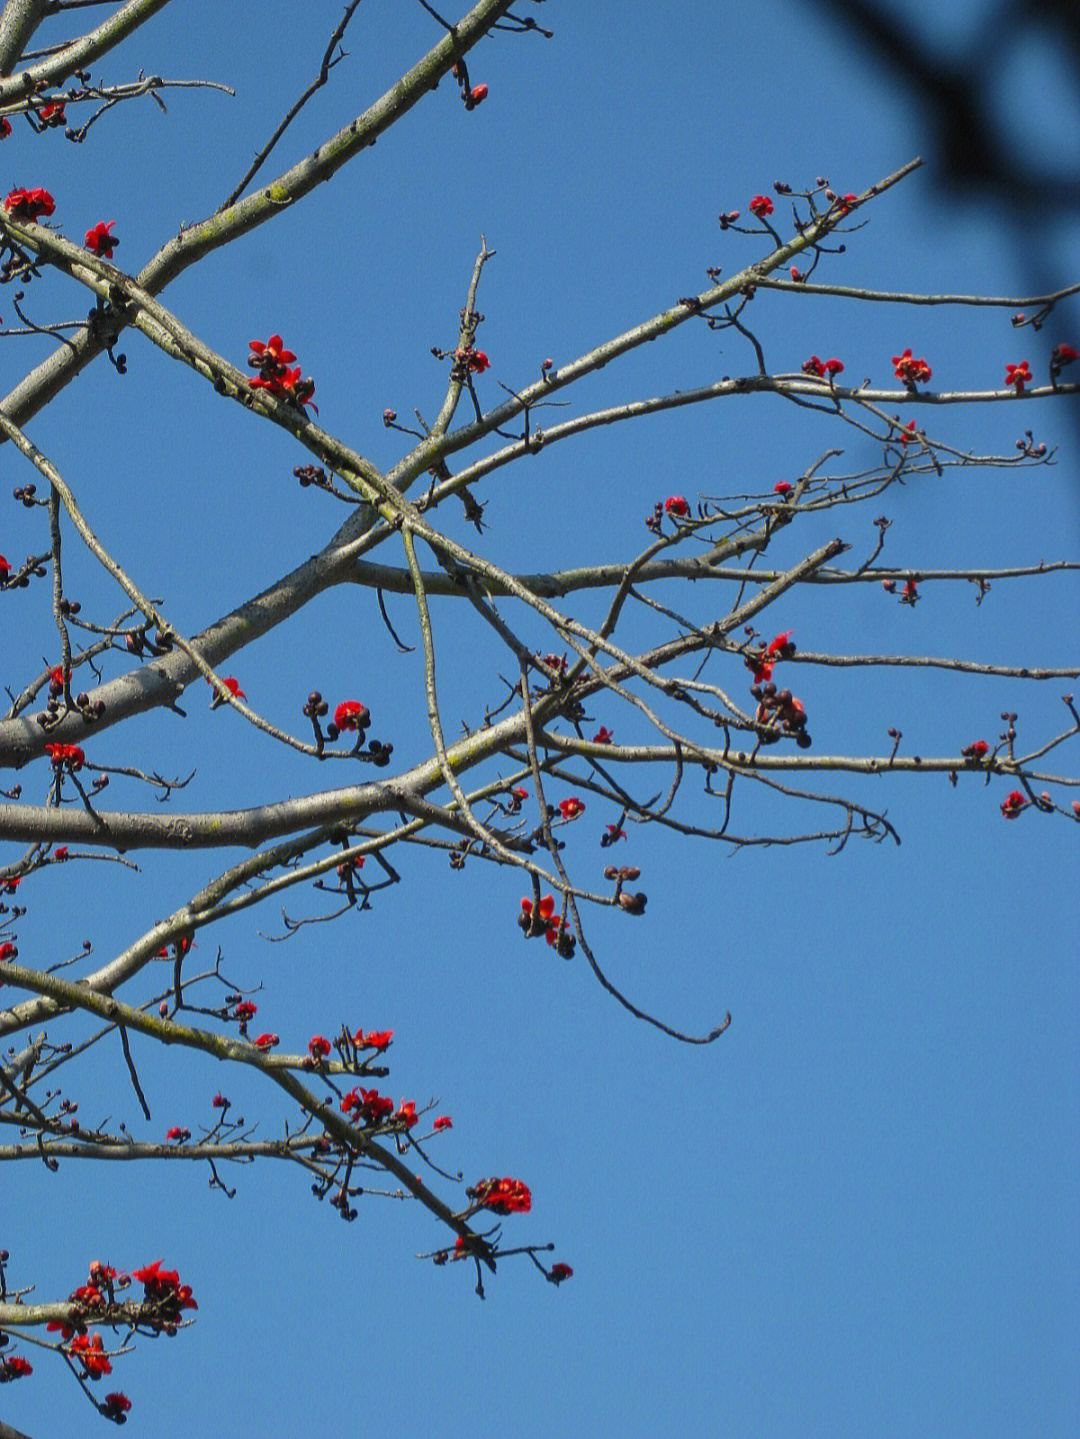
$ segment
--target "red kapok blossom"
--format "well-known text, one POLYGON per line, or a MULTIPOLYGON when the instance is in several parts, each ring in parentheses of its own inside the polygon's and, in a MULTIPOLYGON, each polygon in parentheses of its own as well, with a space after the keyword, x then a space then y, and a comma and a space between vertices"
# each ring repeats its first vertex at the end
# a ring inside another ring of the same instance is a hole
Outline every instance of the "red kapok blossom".
POLYGON ((366 1036, 361 1028, 356 1032, 353 1041, 357 1048, 372 1048, 379 1052, 383 1051, 389 1046, 395 1031, 369 1032, 366 1036))
POLYGON ((318 1035, 314 1035, 308 1042, 308 1050, 311 1056, 317 1060, 328 1057, 331 1051, 331 1044, 325 1037, 318 1035))
POLYGON ((217 1109, 227 1109, 231 1102, 221 1092, 215 1094, 212 1102, 212 1106, 217 1109))
POLYGON ((435 1118, 433 1122, 433 1129, 436 1131, 442 1131, 452 1128, 452 1118, 446 1114, 435 1118))
POLYGON ((55 769, 67 768, 72 771, 77 771, 85 765, 85 754, 81 747, 73 744, 55 742, 46 744, 45 749, 55 769))
POLYGON ((80 1360, 87 1378, 94 1380, 112 1372, 111 1362, 105 1353, 100 1333, 96 1333, 92 1336, 84 1333, 75 1336, 71 1343, 69 1351, 73 1358, 80 1360))
POLYGON ((608 847, 621 839, 626 841, 627 835, 625 830, 615 823, 608 823, 605 827, 605 833, 601 839, 601 847, 608 847))
POLYGON ((674 495, 666 498, 664 502, 664 510, 670 516, 685 517, 689 515, 690 509, 688 502, 683 496, 674 495))
POLYGON ((67 846, 59 846, 53 852, 51 857, 54 861, 61 862, 66 861, 69 857, 69 850, 67 846))
POLYGON ((486 352, 479 350, 469 350, 466 355, 468 366, 471 372, 476 373, 482 373, 490 368, 490 360, 486 352))
POLYGON ((0 140, 8 138, 12 133, 12 127, 7 117, 0 117, 0 140))
MULTIPOLYGON (((552 895, 541 897, 537 911, 540 919, 545 922, 551 920, 555 911, 555 901, 552 895)), ((533 901, 524 897, 521 901, 521 912, 524 917, 531 918, 533 911, 533 901)))
POLYGON ((789 482, 783 481, 777 483, 773 488, 775 493, 786 499, 793 491, 793 487, 789 482))
POLYGON ((482 83, 472 88, 469 94, 470 99, 474 105, 481 103, 487 98, 489 92, 487 84, 482 83))
POLYGON ((264 375, 268 373, 279 375, 284 372, 286 367, 296 361, 296 354, 284 348, 284 343, 281 335, 273 334, 266 343, 256 340, 249 342, 250 354, 248 358, 248 366, 261 370, 264 375))
POLYGON ((11 571, 11 566, 9 561, 0 553, 0 581, 4 580, 11 571))
POLYGON ((18 957, 18 949, 15 943, 8 941, 0 943, 0 962, 4 962, 18 957))
POLYGON ((65 110, 66 102, 60 101, 58 102, 50 102, 41 107, 36 114, 39 120, 45 127, 58 127, 66 124, 66 117, 65 110))
POLYGON ((1032 382, 1032 376, 1027 359, 1017 364, 1006 364, 1005 387, 1014 386, 1017 394, 1023 393, 1026 383, 1032 382))
POLYGON ((573 1276, 573 1270, 569 1265, 559 1262, 552 1265, 551 1269, 548 1276, 551 1282, 557 1285, 563 1282, 567 1279, 573 1276))
POLYGON ((916 437, 916 421, 912 419, 900 429, 899 442, 905 448, 910 441, 916 437))
POLYGON ((51 216, 55 210, 55 202, 50 193, 41 187, 32 190, 16 189, 9 193, 4 202, 4 207, 11 218, 28 223, 36 223, 41 216, 51 216))
POLYGON ((522 1181, 508 1177, 500 1179, 493 1178, 479 1181, 477 1185, 465 1192, 476 1201, 478 1206, 489 1209, 494 1213, 506 1215, 516 1212, 526 1213, 531 1210, 531 1192, 522 1181))
MULTIPOLYGON (((236 699, 247 699, 246 693, 240 688, 239 681, 233 676, 220 677, 220 685, 236 699)), ((225 702, 217 688, 211 702, 211 708, 216 707, 225 702)), ((208 678, 206 683, 213 684, 213 682, 208 678)))
POLYGON ((984 740, 980 739, 964 747, 961 751, 961 755, 966 758, 978 761, 984 759, 990 750, 990 745, 984 740))
POLYGON ((1076 361, 1080 354, 1072 345, 1063 343, 1056 346, 1052 352, 1050 364, 1052 376, 1056 377, 1062 368, 1076 361))
POLYGON ((111 1392, 105 1396, 103 1403, 104 1411, 108 1417, 115 1418, 124 1415, 130 1411, 132 1406, 131 1400, 122 1392, 111 1392))
POLYGON ((814 375, 820 378, 824 378, 826 374, 826 364, 815 354, 801 364, 801 370, 808 375, 814 375))
POLYGON ((596 744, 607 745, 611 744, 613 739, 613 733, 607 727, 601 726, 594 736, 592 742, 596 744))
POLYGON ((559 802, 558 807, 563 820, 573 820, 585 811, 585 805, 577 796, 572 796, 559 802))
POLYGON ((181 1143, 190 1138, 190 1130, 186 1128, 178 1126, 173 1126, 167 1131, 166 1140, 172 1142, 181 1143))
POLYGON ((20 1354, 0 1359, 0 1384, 24 1377, 28 1377, 33 1371, 32 1365, 20 1354))
POLYGON ((892 357, 895 376, 911 388, 918 383, 929 381, 933 372, 923 358, 913 358, 912 350, 908 346, 901 355, 892 357))
POLYGON ((794 652, 795 647, 791 640, 792 630, 777 635, 770 642, 767 648, 767 654, 771 656, 779 656, 788 659, 794 652))
POLYGON ((245 1022, 254 1016, 257 1012, 257 1005, 251 1001, 242 1001, 237 1003, 232 1012, 231 1018, 245 1022))
POLYGON ((280 1038, 276 1033, 266 1032, 258 1036, 253 1042, 256 1048, 264 1051, 268 1051, 274 1047, 280 1042, 280 1038))
POLYGON ((842 372, 844 368, 843 362, 836 358, 829 358, 825 363, 825 371, 829 377, 842 372))
POLYGON ((1028 805, 1028 801, 1024 793, 1018 790, 1011 791, 999 807, 1004 818, 1011 820, 1017 818, 1028 805))
POLYGON ((416 1106, 414 1101, 406 1101, 402 1101, 394 1115, 394 1120, 408 1129, 414 1128, 420 1116, 416 1113, 416 1106))
POLYGON ((759 194, 753 197, 749 203, 748 207, 760 220, 774 213, 774 206, 772 200, 767 196, 759 194))
POLYGON ((121 242, 110 233, 116 224, 115 220, 107 223, 101 222, 86 232, 84 242, 86 248, 99 257, 112 260, 114 248, 121 242))
POLYGON ((337 705, 334 712, 334 723, 339 731, 361 731, 366 729, 370 722, 370 714, 368 708, 360 702, 355 700, 346 700, 337 705))

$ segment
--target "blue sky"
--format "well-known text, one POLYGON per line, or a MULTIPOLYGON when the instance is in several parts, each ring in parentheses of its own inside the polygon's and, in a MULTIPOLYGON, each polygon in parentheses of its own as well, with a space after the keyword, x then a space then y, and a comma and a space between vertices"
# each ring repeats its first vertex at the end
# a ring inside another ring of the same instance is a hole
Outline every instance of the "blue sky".
MULTIPOLYGON (((230 1174, 235 1200, 210 1192, 198 1165, 8 1167, 0 1242, 41 1299, 65 1296, 95 1256, 128 1268, 161 1256, 195 1287, 199 1323, 116 1362, 136 1431, 157 1435, 369 1425, 409 1433, 622 1434, 1067 1436, 1080 1404, 1080 1065, 1075 826, 1032 814, 1003 823, 1004 780, 951 787, 941 778, 822 781, 887 810, 904 843, 739 851, 642 831, 631 840, 650 906, 642 921, 604 911, 590 923, 600 962, 634 1000, 681 1028, 703 1031, 730 1009, 733 1026, 712 1048, 681 1047, 630 1018, 575 964, 519 939, 517 877, 415 851, 399 857, 404 882, 363 913, 272 946, 281 918, 271 906, 201 935, 199 955, 245 984, 263 980, 259 1012, 292 1050, 341 1023, 396 1030, 389 1092, 438 1101, 455 1122, 435 1153, 450 1171, 521 1175, 533 1188, 533 1214, 504 1222, 510 1241, 553 1243, 576 1274, 557 1291, 524 1262, 506 1262, 479 1303, 464 1267, 417 1263, 442 1237, 426 1213, 373 1195, 348 1226, 294 1174, 262 1165, 230 1174)), ((437 413, 445 376, 428 351, 452 345, 481 231, 498 254, 482 276, 483 404, 587 349, 758 256, 761 241, 720 232, 715 218, 780 180, 861 190, 933 146, 913 105, 808 6, 789 3, 572 6, 552 0, 537 15, 556 35, 490 38, 469 60, 489 99, 467 115, 447 84, 304 204, 183 276, 163 301, 216 350, 242 365, 249 339, 279 330, 316 380, 322 423, 385 467, 403 452, 382 411, 437 413)), ((131 333, 124 379, 98 361, 27 429, 74 487, 100 536, 180 626, 195 630, 325 543, 340 514, 289 475, 308 456, 131 333)), ((1 152, 7 185, 47 185, 67 235, 116 217, 120 263, 134 273, 181 224, 210 214, 315 69, 340 5, 262 2, 210 20, 170 6, 100 70, 112 82, 145 71, 223 81, 238 95, 182 90, 104 118, 80 148, 18 128, 1 152)), ((875 458, 868 440, 762 394, 592 433, 492 478, 483 540, 452 515, 449 532, 510 567, 540 569, 636 553, 656 498, 768 491, 836 444, 853 473, 875 458)), ((1075 557, 1080 523, 1075 406, 918 411, 938 439, 982 453, 1009 453, 1025 427, 1059 449, 1054 468, 949 470, 888 494, 888 564, 979 568, 1075 557)), ((996 584, 979 608, 968 585, 928 586, 914 610, 871 590, 808 589, 770 613, 805 649, 943 655, 1009 664, 1075 665, 1076 575, 996 584)), ((1053 343, 1080 342, 1080 306, 1061 306, 1041 334, 1011 330, 1006 313, 877 307, 758 294, 750 315, 773 370, 794 370, 810 352, 843 357, 849 376, 891 380, 890 356, 912 344, 945 388, 994 388, 1009 360, 1043 371, 1053 343)), ((1072 282, 1065 223, 1033 215, 1029 239, 937 189, 931 164, 878 204, 822 278, 883 289, 1025 293, 1039 260, 1057 285, 1072 282)), ((1018 711, 1023 745, 1065 729, 1061 682, 1036 685, 927 671, 799 671, 820 752, 886 754, 893 725, 912 754, 950 754, 1018 711)), ((403 762, 427 753, 419 655, 397 656, 367 592, 336 590, 231 664, 255 707, 294 730, 307 691, 360 695, 403 762)), ((140 876, 94 862, 36 875, 19 941, 26 962, 122 948, 206 881, 217 855, 139 856, 140 876)), ((159 713, 94 740, 93 760, 196 775, 176 807, 254 804, 325 783, 192 690, 186 719, 159 713)), ((420 5, 369 2, 352 22, 346 59, 283 143, 274 174, 357 114, 437 38, 420 5)), ((586 380, 578 409, 752 372, 753 354, 734 335, 689 326, 586 380)), ((432 603, 448 729, 500 699, 497 656, 453 605, 432 603)), ((1050 53, 1022 47, 998 81, 1007 122, 1032 75, 1048 92, 1024 132, 1033 149, 1076 154, 1080 120, 1050 53)), ((0 1389, 0 1417, 43 1439, 95 1422, 72 1381, 43 1355, 32 1381, 0 1389)), ((204 1121, 222 1074, 197 1055, 163 1069, 144 1048, 142 1074, 157 1131, 204 1121)), ((4 683, 22 686, 56 647, 47 608, 5 593, 0 644, 4 683)), ((74 1085, 83 1113, 138 1119, 119 1054, 99 1046, 74 1085)), ((876 539, 871 512, 852 506, 777 544, 777 564, 838 532, 866 554, 876 539)), ((81 316, 89 302, 49 273, 28 292, 35 319, 81 316)), ((68 543, 71 580, 87 610, 112 615, 117 594, 68 543)), ((37 543, 36 519, 8 501, 0 510, 0 550, 15 560, 37 543)), ((918 19, 965 44, 988 8, 973 0, 918 19)), ((272 1135, 280 1116, 252 1080, 228 1076, 235 1103, 272 1135)), ((567 834, 567 862, 593 872, 600 805, 567 834)), ((48 341, 6 340, 6 388, 51 350, 48 341)), ((634 719, 596 701, 595 721, 636 733, 634 719)), ((409 603, 387 597, 398 632, 416 639, 409 603)), ((669 594, 704 614, 732 597, 669 594)), ((43 800, 45 773, 26 772, 23 798, 43 800)), ((31 477, 7 450, 6 489, 31 477)), ((317 899, 292 894, 291 912, 317 913, 317 899)), ((740 825, 764 828, 747 795, 740 825)))

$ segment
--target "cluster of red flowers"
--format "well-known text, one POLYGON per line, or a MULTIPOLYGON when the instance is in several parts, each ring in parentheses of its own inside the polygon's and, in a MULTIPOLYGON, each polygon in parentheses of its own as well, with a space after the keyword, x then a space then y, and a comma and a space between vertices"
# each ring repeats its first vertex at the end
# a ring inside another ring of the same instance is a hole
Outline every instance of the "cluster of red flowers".
POLYGON ((1017 395, 1023 393, 1026 384, 1031 382, 1033 378, 1027 360, 1023 360, 1018 364, 1006 364, 1005 387, 1015 387, 1017 395))
POLYGON ((92 1335, 83 1333, 75 1336, 71 1341, 68 1352, 81 1363, 86 1377, 92 1380, 96 1380, 112 1372, 112 1365, 104 1349, 102 1338, 99 1332, 92 1335))
POLYGON ((913 357, 912 350, 908 346, 901 355, 892 357, 895 376, 911 388, 921 382, 926 382, 930 380, 932 372, 924 359, 913 357))
POLYGON ((231 1017, 240 1021, 243 1025, 257 1013, 257 1005, 251 1001, 241 1001, 236 1004, 232 1012, 231 1017))
POLYGON ((823 361, 815 354, 803 363, 801 368, 804 373, 822 378, 830 378, 843 371, 844 365, 839 359, 833 358, 823 361))
POLYGON ((532 899, 526 898, 521 899, 518 923, 526 938, 532 938, 542 933, 548 945, 556 948, 557 952, 564 958, 572 957, 575 947, 575 937, 561 917, 557 918, 555 913, 556 903, 552 895, 541 897, 535 916, 532 899))
POLYGON ((350 1114, 369 1125, 377 1125, 394 1113, 394 1102, 387 1096, 381 1096, 376 1089, 355 1088, 343 1096, 339 1107, 344 1114, 350 1114))
POLYGON ((748 207, 754 215, 763 220, 768 216, 774 213, 774 206, 772 200, 767 196, 759 194, 752 198, 748 207))
POLYGON ((767 646, 759 649, 754 653, 746 656, 746 666, 753 671, 755 684, 762 684, 772 679, 774 665, 778 660, 790 658, 795 652, 795 645, 791 639, 792 631, 777 634, 767 646))
POLYGON ((472 1198, 477 1206, 488 1209, 497 1214, 506 1215, 517 1212, 528 1213, 532 1206, 531 1192, 522 1181, 511 1178, 492 1178, 479 1181, 475 1186, 466 1190, 467 1195, 472 1198))
POLYGON ((319 409, 312 400, 315 384, 310 378, 302 379, 300 367, 288 368, 296 359, 296 354, 285 348, 282 336, 274 334, 265 343, 258 340, 249 342, 250 354, 248 358, 249 367, 259 370, 258 375, 249 380, 250 387, 265 390, 274 396, 302 408, 309 404, 317 415, 319 409))
POLYGON ((55 201, 47 190, 40 188, 29 190, 18 188, 11 191, 4 200, 4 207, 10 218, 27 223, 36 223, 41 216, 51 216, 55 210, 55 201))
POLYGON ((57 128, 66 124, 66 102, 62 101, 48 102, 37 111, 37 117, 44 127, 57 128))
POLYGON ((0 1383, 6 1383, 24 1377, 28 1377, 33 1371, 32 1365, 23 1357, 19 1355, 0 1358, 0 1383))
POLYGON ((490 368, 490 360, 486 352, 470 347, 466 349, 458 349, 454 351, 455 362, 465 366, 470 373, 479 374, 490 368))
POLYGON ((178 1272, 161 1269, 162 1261, 157 1259, 150 1265, 133 1271, 131 1277, 144 1285, 144 1302, 152 1303, 167 1314, 179 1315, 180 1310, 198 1308, 190 1286, 180 1283, 178 1272))
POLYGON ((1011 820, 1017 818, 1027 806, 1029 802, 1023 792, 1018 790, 1012 790, 1000 806, 1000 810, 1004 818, 1011 820))
POLYGON ((80 770, 85 764, 85 754, 81 747, 73 744, 55 742, 46 744, 45 749, 55 769, 67 768, 72 771, 80 770))
POLYGON ((665 513, 672 517, 686 518, 690 515, 690 506, 684 496, 673 495, 666 498, 663 506, 665 513))
POLYGON ((112 260, 114 249, 120 242, 118 237, 113 236, 111 232, 116 223, 116 220, 108 222, 99 222, 92 228, 86 232, 84 241, 85 247, 98 257, 112 260))

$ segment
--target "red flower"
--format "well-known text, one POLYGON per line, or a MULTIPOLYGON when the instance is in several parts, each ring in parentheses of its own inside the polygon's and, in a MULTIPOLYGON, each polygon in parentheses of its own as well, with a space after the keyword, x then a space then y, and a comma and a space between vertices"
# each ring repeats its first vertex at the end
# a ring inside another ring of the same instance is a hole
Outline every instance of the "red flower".
POLYGON ((37 113, 39 121, 46 127, 58 127, 66 124, 65 106, 67 102, 62 101, 58 102, 50 102, 43 106, 37 113))
POLYGON ((494 1213, 506 1215, 516 1212, 526 1213, 531 1210, 532 1203, 530 1190, 522 1181, 511 1178, 493 1179, 482 1180, 466 1192, 481 1207, 489 1209, 494 1213))
POLYGON ((17 189, 11 191, 5 199, 4 206, 11 218, 29 223, 36 223, 40 215, 51 216, 55 209, 54 199, 46 189, 37 188, 33 190, 17 189))
POLYGON ((1004 818, 1011 820, 1017 818, 1028 805, 1028 801, 1024 793, 1018 790, 1013 790, 999 807, 1004 818))
POLYGON ((793 486, 788 482, 780 482, 773 486, 775 493, 786 499, 793 491, 793 486))
POLYGON ((326 1038, 316 1035, 311 1038, 308 1043, 308 1050, 311 1056, 316 1060, 320 1060, 329 1056, 331 1049, 331 1044, 326 1038))
POLYGON ((607 847, 621 839, 625 840, 627 837, 626 831, 614 823, 608 823, 605 828, 606 831, 601 840, 602 847, 607 847))
POLYGON ((248 1001, 242 1001, 233 1008, 231 1018, 246 1022, 257 1013, 257 1006, 254 1002, 248 1001))
POLYGON ((891 357, 896 377, 912 388, 918 383, 929 381, 933 372, 923 359, 913 357, 911 347, 904 349, 903 355, 891 357))
POLYGON ((1055 347, 1051 355, 1051 371, 1055 376, 1065 366, 1074 362, 1080 355, 1076 348, 1071 345, 1063 343, 1055 347))
POLYGON ((275 1033, 266 1032, 260 1035, 253 1041, 256 1048, 267 1051, 276 1046, 280 1041, 279 1036, 275 1033))
POLYGON ((828 375, 832 376, 843 371, 844 367, 843 363, 838 358, 830 358, 825 363, 825 369, 828 375))
POLYGON ((551 1282, 557 1285, 563 1282, 573 1275, 573 1270, 569 1265, 560 1262, 553 1264, 548 1276, 551 1282))
MULTIPOLYGON (((551 894, 540 899, 537 913, 540 920, 546 922, 551 921, 555 911, 555 900, 551 894)), ((522 927, 528 930, 533 912, 533 904, 531 899, 524 897, 521 901, 521 916, 526 922, 522 927)))
POLYGON ((168 1131, 166 1135, 166 1140, 172 1142, 181 1143, 190 1138, 190 1131, 186 1128, 178 1126, 173 1126, 168 1131))
MULTIPOLYGON (((247 699, 246 693, 241 689, 238 681, 234 676, 219 677, 220 685, 236 699, 247 699)), ((219 691, 215 687, 215 692, 211 702, 211 708, 215 708, 225 702, 219 691)), ((208 678, 206 683, 213 684, 208 678)))
POLYGON ((984 740, 980 739, 964 747, 961 751, 963 757, 977 761, 984 759, 990 750, 989 744, 984 740))
POLYGON ((0 944, 0 962, 4 962, 18 957, 18 953, 17 947, 12 941, 6 941, 0 944))
POLYGON ((60 846, 55 849, 51 857, 55 861, 61 862, 66 861, 69 857, 69 851, 67 846, 60 846))
POLYGON ((355 700, 349 700, 339 703, 336 707, 334 713, 334 724, 339 731, 364 731, 370 723, 370 714, 366 706, 355 700))
POLYGON ((130 1399, 123 1392, 112 1392, 105 1396, 103 1407, 107 1416, 115 1418, 130 1411, 132 1406, 130 1399))
POLYGON ((65 767, 72 771, 76 771, 82 768, 85 763, 85 754, 81 747, 71 744, 55 742, 46 745, 45 749, 51 760, 54 768, 58 770, 65 767))
POLYGON ((677 495, 667 497, 664 503, 664 510, 669 516, 686 517, 690 512, 689 504, 685 498, 677 495))
POLYGON ((282 336, 274 334, 265 343, 257 340, 248 343, 251 353, 248 358, 248 366, 260 370, 264 376, 281 376, 285 371, 287 366, 296 361, 296 354, 285 349, 282 336))
POLYGON ((563 820, 573 820, 585 811, 585 804, 578 798, 573 796, 559 802, 558 807, 563 820))
POLYGON ((750 658, 747 662, 749 667, 754 670, 754 684, 766 683, 772 679, 774 668, 772 663, 759 659, 750 658))
MULTIPOLYGON (((389 1046, 395 1031, 383 1031, 381 1032, 369 1032, 362 1042, 358 1039, 357 1046, 373 1048, 380 1053, 389 1046)), ((362 1035, 362 1031, 358 1032, 362 1035)))
POLYGON ((419 1119, 414 1101, 402 1101, 393 1117, 395 1121, 404 1125, 407 1130, 415 1126, 419 1119))
POLYGON ((901 446, 906 447, 910 440, 916 438, 916 422, 913 418, 902 427, 899 436, 899 442, 901 446))
POLYGON ((816 355, 812 355, 809 359, 803 362, 801 368, 803 372, 809 375, 814 375, 820 378, 824 378, 826 374, 826 364, 816 355))
POLYGON ((901 598, 901 603, 905 603, 913 605, 918 601, 917 581, 915 578, 911 578, 906 581, 901 598))
POLYGON ((479 84, 470 91, 469 97, 474 105, 478 104, 487 98, 488 92, 488 88, 487 84, 479 84))
POLYGON ((11 566, 9 561, 0 553, 0 581, 4 580, 11 571, 11 566))
MULTIPOLYGON (((471 350, 467 352, 467 360, 469 369, 474 373, 482 373, 490 368, 490 361, 486 352, 471 350)), ((482 87, 486 91, 486 87, 482 87)))
POLYGON ((0 1383, 12 1381, 24 1377, 28 1377, 33 1371, 31 1364, 20 1354, 0 1359, 0 1383))
POLYGON ((1017 394, 1023 393, 1026 384, 1032 380, 1028 360, 1024 360, 1017 364, 1006 364, 1005 387, 1014 386, 1017 394))
POLYGON ((0 140, 8 138, 12 133, 12 128, 9 120, 5 117, 0 117, 0 140))
POLYGON ((788 658, 794 653, 794 646, 791 642, 792 630, 776 635, 767 647, 767 655, 788 658))
POLYGON ((115 220, 107 223, 101 222, 85 233, 85 247, 97 256, 107 259, 112 259, 114 248, 120 243, 119 239, 110 234, 116 222, 115 220))
POLYGON ((446 1114, 435 1118, 433 1122, 433 1129, 436 1131, 442 1131, 452 1128, 452 1118, 446 1114))
POLYGON ((365 1089, 354 1089, 344 1096, 339 1106, 344 1114, 355 1112, 357 1117, 372 1125, 377 1124, 383 1119, 392 1114, 394 1109, 393 1101, 388 1097, 380 1095, 376 1089, 365 1089))
POLYGON ((221 1092, 215 1094, 212 1102, 212 1106, 217 1109, 228 1109, 230 1102, 221 1092))
POLYGON ((613 733, 607 727, 601 726, 594 736, 592 742, 596 744, 607 745, 611 744, 613 739, 613 733))
POLYGON ((70 1345, 70 1354, 80 1361, 88 1378, 94 1380, 112 1372, 111 1362, 104 1352, 102 1339, 100 1333, 96 1333, 92 1336, 84 1333, 75 1336, 70 1345))
POLYGON ((756 195, 751 200, 748 207, 760 220, 774 213, 774 206, 772 200, 768 197, 764 195, 756 195))

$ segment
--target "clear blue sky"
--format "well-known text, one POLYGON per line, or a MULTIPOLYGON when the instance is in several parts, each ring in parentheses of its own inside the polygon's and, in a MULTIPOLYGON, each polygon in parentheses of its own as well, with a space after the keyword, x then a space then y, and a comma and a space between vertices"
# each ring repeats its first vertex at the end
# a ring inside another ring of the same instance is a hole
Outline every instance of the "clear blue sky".
MULTIPOLYGON (((632 998, 683 1028, 704 1030, 730 1008, 734 1024, 712 1049, 682 1048, 624 1015, 587 975, 518 936, 518 879, 417 852, 400 857, 404 883, 365 913, 270 946, 276 910, 241 917, 199 941, 240 984, 264 979, 259 1012, 292 1050, 341 1023, 396 1029, 390 1092, 439 1101, 455 1122, 434 1153, 450 1171, 521 1175, 533 1188, 534 1213, 505 1222, 510 1240, 553 1242, 575 1278, 556 1291, 525 1262, 507 1262, 479 1303, 464 1265, 435 1270, 412 1256, 441 1242, 425 1212, 372 1196, 351 1226, 311 1198, 303 1175, 263 1166, 229 1173, 237 1198, 211 1193, 198 1165, 6 1170, 0 1241, 42 1299, 63 1297, 95 1256, 127 1268, 161 1256, 195 1287, 199 1323, 173 1340, 142 1341, 113 1376, 134 1401, 133 1434, 350 1432, 786 1436, 1071 1436, 1080 1407, 1080 997, 1077 972, 1076 825, 998 815, 1004 782, 852 784, 887 810, 904 844, 739 852, 634 833, 649 915, 592 921, 600 959, 632 998)), ((242 364, 249 340, 279 329, 315 379, 323 424, 384 466, 402 453, 381 412, 436 414, 444 376, 429 347, 452 345, 481 231, 498 253, 483 275, 484 403, 661 309, 756 256, 755 241, 720 233, 715 218, 780 179, 860 191, 932 145, 913 107, 805 3, 550 4, 535 13, 556 38, 496 36, 469 60, 490 98, 469 116, 446 84, 370 151, 292 212, 182 277, 162 298, 211 346, 242 364)), ((28 429, 73 485, 103 539, 180 625, 193 631, 323 544, 340 515, 289 476, 308 457, 131 333, 125 379, 99 361, 28 429)), ((67 235, 115 217, 122 265, 135 271, 179 226, 210 214, 316 67, 339 3, 172 6, 100 69, 113 82, 145 72, 223 80, 239 93, 186 91, 105 117, 81 147, 19 129, 0 151, 5 185, 48 186, 67 235)), ((768 490, 838 443, 852 472, 873 457, 868 441, 759 395, 593 435, 498 475, 490 487, 483 552, 529 569, 632 553, 656 498, 768 490)), ((1008 453, 1025 427, 1061 449, 1055 469, 947 472, 888 495, 890 563, 979 567, 1074 557, 1080 524, 1075 406, 935 413, 935 435, 964 449, 1008 453)), ((968 586, 930 587, 914 610, 876 592, 810 591, 774 617, 806 648, 943 655, 1014 664, 1074 664, 1078 585, 1073 577, 997 585, 979 609, 968 586)), ((946 389, 998 386, 1007 360, 1043 371, 1054 342, 1080 343, 1080 307, 1063 308, 1041 334, 1012 332, 1005 314, 877 308, 758 295, 752 314, 772 368, 791 371, 811 352, 843 357, 849 376, 890 380, 889 356, 912 344, 946 389)), ((800 677, 822 752, 886 753, 891 724, 916 754, 953 753, 1019 711, 1023 744, 1065 728, 1064 685, 820 670, 800 677)), ((253 704, 288 727, 308 690, 361 696, 403 760, 427 752, 417 656, 397 657, 367 593, 334 593, 232 665, 253 704)), ((1032 215, 1031 244, 939 192, 926 170, 878 205, 824 278, 897 290, 1025 292, 1036 238, 1064 258, 1070 246, 1032 215)), ((140 857, 141 877, 96 863, 36 877, 19 945, 26 962, 121 948, 205 882, 216 856, 140 857)), ((187 721, 162 714, 94 741, 96 761, 196 774, 179 808, 256 803, 325 783, 192 690, 187 721)), ((419 4, 370 2, 353 21, 344 62, 283 144, 274 174, 358 113, 437 37, 419 4)), ((739 337, 690 326, 588 381, 589 407, 753 370, 739 337)), ((1054 55, 1020 52, 999 78, 1003 111, 1038 146, 1080 148, 1080 114, 1058 84, 1054 55), (1032 74, 1044 93, 1020 116, 1032 74)), ((0 1389, 0 1416, 40 1439, 57 1439, 98 1422, 58 1363, 40 1360, 33 1380, 0 1389)), ((434 606, 446 717, 476 725, 498 686, 456 613, 434 606)), ((221 1073, 183 1055, 167 1074, 143 1051, 152 1134, 206 1120, 221 1073)), ((3 681, 23 684, 56 646, 51 623, 10 594, 0 608, 3 681)), ((80 1113, 138 1120, 119 1053, 90 1056, 80 1113)), ((49 276, 29 292, 37 320, 82 315, 89 303, 49 276)), ((0 549, 12 559, 31 548, 31 520, 9 500, 0 509, 0 549)), ((83 607, 111 615, 118 600, 68 545, 83 607)), ((568 836, 568 860, 592 872, 603 815, 592 811, 568 836)), ((873 549, 871 513, 834 511, 822 532, 873 549)), ((1 353, 9 388, 50 346, 9 339, 1 353)), ((275 1133, 274 1102, 229 1076, 235 1102, 275 1133)), ((947 8, 956 42, 976 32, 985 5, 969 0, 947 8)), ((394 623, 415 640, 408 603, 388 599, 394 623)), ((5 490, 31 477, 8 448, 5 490)), ((24 776, 24 798, 44 797, 42 766, 24 776)), ((597 703, 597 723, 632 724, 597 703)))

